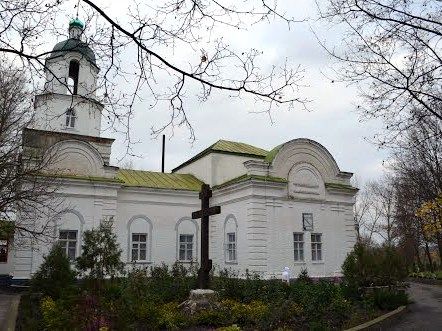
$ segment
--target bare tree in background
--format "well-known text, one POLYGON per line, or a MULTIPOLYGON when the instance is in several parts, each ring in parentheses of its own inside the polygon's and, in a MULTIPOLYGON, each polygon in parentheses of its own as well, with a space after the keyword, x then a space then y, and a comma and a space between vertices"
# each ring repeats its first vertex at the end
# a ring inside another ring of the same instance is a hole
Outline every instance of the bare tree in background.
POLYGON ((416 213, 423 203, 435 199, 442 191, 442 124, 438 119, 430 118, 426 118, 413 128, 408 130, 405 138, 393 152, 393 162, 391 167, 396 175, 397 208, 398 212, 397 218, 400 225, 400 232, 402 242, 418 246, 413 249, 417 251, 422 245, 429 264, 432 268, 433 263, 430 252, 431 246, 440 245, 438 242, 427 236, 423 228, 423 223, 416 215, 416 213))
POLYGON ((338 80, 358 85, 362 102, 357 108, 364 119, 380 118, 383 122, 385 131, 376 135, 374 141, 383 145, 395 144, 409 128, 413 128, 426 118, 442 121, 442 2, 438 0, 328 0, 325 6, 317 2, 321 18, 344 26, 345 32, 342 38, 342 44, 337 46, 321 42, 322 46, 343 65, 335 72, 338 80))
POLYGON ((388 247, 394 246, 397 235, 397 227, 395 213, 395 188, 394 183, 395 179, 389 175, 385 175, 376 181, 371 182, 368 184, 368 188, 371 193, 372 199, 372 203, 371 208, 376 218, 376 222, 373 223, 373 232, 379 235, 388 247))
POLYGON ((62 200, 55 195, 58 185, 55 178, 42 176, 46 166, 56 160, 52 157, 43 157, 46 151, 42 149, 27 153, 23 147, 22 133, 32 120, 33 109, 31 95, 26 87, 26 77, 24 73, 9 65, 7 61, 3 59, 0 63, 0 222, 0 232, 3 237, 11 237, 14 233, 26 238, 34 238, 41 239, 53 235, 52 230, 55 218, 62 212, 62 200), (42 218, 42 222, 36 223, 36 218, 42 218))
POLYGON ((269 112, 279 106, 304 108, 307 100, 298 94, 304 71, 298 66, 291 66, 288 61, 265 68, 260 64, 263 54, 257 50, 235 50, 225 38, 218 37, 220 30, 225 37, 260 21, 281 20, 289 26, 296 21, 278 11, 275 0, 249 0, 238 2, 224 2, 208 0, 129 1, 124 11, 115 16, 97 1, 87 0, 78 1, 79 7, 73 8, 77 1, 54 0, 10 0, 0 2, 0 52, 9 54, 20 60, 23 68, 29 69, 29 76, 37 82, 45 67, 45 59, 51 53, 47 38, 66 34, 66 22, 58 22, 60 17, 73 18, 73 14, 79 10, 81 18, 86 21, 85 41, 96 53, 100 71, 97 92, 98 101, 107 106, 106 118, 110 127, 123 127, 129 141, 130 121, 134 105, 143 102, 143 96, 148 95, 148 108, 169 109, 170 116, 168 121, 152 127, 152 133, 157 134, 167 128, 172 128, 176 125, 185 125, 189 130, 191 139, 194 139, 194 132, 187 115, 189 111, 185 104, 189 94, 195 95, 202 102, 206 101, 215 89, 224 92, 226 97, 250 97, 254 99, 256 110, 269 112), (130 55, 127 51, 132 51, 133 61, 129 66, 122 66, 130 55), (178 50, 187 58, 178 60, 173 55, 178 50))
POLYGON ((361 240, 369 244, 380 243, 384 243, 390 246, 394 245, 396 237, 395 210, 394 197, 395 199, 394 188, 394 181, 390 175, 385 175, 378 179, 367 182, 359 192, 356 198, 355 209, 355 216, 359 229, 359 235, 361 240))

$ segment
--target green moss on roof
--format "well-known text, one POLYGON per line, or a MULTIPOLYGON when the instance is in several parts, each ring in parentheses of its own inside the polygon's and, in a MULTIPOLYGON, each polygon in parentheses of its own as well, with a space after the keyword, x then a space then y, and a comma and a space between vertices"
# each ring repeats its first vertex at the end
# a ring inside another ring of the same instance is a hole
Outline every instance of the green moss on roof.
POLYGON ((254 175, 250 175, 244 174, 244 175, 237 177, 219 185, 216 185, 212 188, 217 189, 222 188, 233 184, 242 182, 250 180, 255 180, 267 182, 280 183, 287 183, 287 180, 284 178, 269 176, 254 175))
POLYGON ((261 148, 250 145, 245 143, 223 140, 218 140, 217 142, 210 146, 187 161, 172 170, 173 172, 201 158, 210 153, 215 153, 228 154, 242 156, 247 156, 264 159, 269 152, 261 148))
POLYGON ((248 155, 253 156, 257 156, 263 158, 268 154, 268 151, 251 145, 239 142, 228 141, 224 140, 219 140, 209 148, 213 151, 228 152, 236 154, 248 155))
POLYGON ((124 186, 139 187, 143 187, 165 189, 182 190, 199 191, 203 182, 202 182, 194 176, 189 174, 182 174, 166 173, 147 171, 138 170, 120 169, 117 173, 117 179, 122 180, 124 186))
POLYGON ((90 176, 71 174, 55 174, 41 173, 37 176, 56 178, 66 179, 83 180, 93 182, 99 182, 118 183, 122 183, 122 181, 116 178, 101 177, 95 176, 90 176))
POLYGON ((336 189, 351 192, 357 192, 359 189, 347 184, 337 183, 325 183, 325 187, 329 189, 336 189))
POLYGON ((284 144, 280 144, 274 148, 269 152, 267 154, 265 158, 265 161, 269 163, 272 163, 277 154, 284 144))

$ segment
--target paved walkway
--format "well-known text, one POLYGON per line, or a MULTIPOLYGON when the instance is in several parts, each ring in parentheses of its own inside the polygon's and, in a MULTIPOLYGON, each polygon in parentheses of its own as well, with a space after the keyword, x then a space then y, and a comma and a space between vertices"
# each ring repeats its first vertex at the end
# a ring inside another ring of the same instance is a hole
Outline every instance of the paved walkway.
POLYGON ((387 329, 389 330, 442 330, 442 286, 434 285, 429 285, 417 283, 410 283, 409 293, 410 297, 413 302, 408 308, 410 310, 396 320, 393 327, 387 329))
POLYGON ((6 293, 0 293, 0 331, 13 331, 15 328, 15 320, 17 315, 17 311, 20 295, 11 293, 12 294, 6 293))

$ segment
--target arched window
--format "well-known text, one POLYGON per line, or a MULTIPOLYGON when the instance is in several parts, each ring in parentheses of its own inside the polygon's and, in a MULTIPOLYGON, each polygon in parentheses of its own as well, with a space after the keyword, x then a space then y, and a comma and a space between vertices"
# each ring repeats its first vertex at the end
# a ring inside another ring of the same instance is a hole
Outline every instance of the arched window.
POLYGON ((67 128, 74 128, 75 126, 76 119, 76 115, 74 109, 70 108, 66 111, 66 123, 65 123, 67 128))
POLYGON ((184 262, 194 262, 198 260, 197 254, 198 238, 198 226, 196 222, 190 218, 184 217, 179 220, 175 226, 177 238, 177 261, 184 262))
POLYGON ((225 263, 237 263, 238 258, 237 254, 238 228, 236 218, 232 215, 228 215, 225 220, 224 227, 224 241, 225 263))
POLYGON ((84 223, 84 219, 82 215, 78 212, 74 210, 69 210, 61 216, 57 222, 58 242, 64 252, 70 261, 74 261, 76 257, 78 257, 80 251, 82 231, 84 223))
POLYGON ((128 262, 143 263, 151 263, 152 243, 152 222, 146 217, 142 215, 138 215, 131 218, 128 223, 128 262))
POLYGON ((76 60, 71 60, 69 65, 68 82, 68 94, 69 92, 75 95, 78 93, 78 87, 79 67, 79 62, 76 60))

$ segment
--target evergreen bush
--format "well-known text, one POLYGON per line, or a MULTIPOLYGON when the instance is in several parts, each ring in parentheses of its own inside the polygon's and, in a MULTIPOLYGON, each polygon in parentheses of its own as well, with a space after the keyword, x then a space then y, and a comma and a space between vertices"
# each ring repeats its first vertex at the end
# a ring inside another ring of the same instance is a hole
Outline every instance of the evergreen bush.
POLYGON ((55 300, 61 297, 63 293, 71 289, 75 282, 76 273, 72 269, 69 261, 64 251, 57 242, 52 248, 48 255, 44 257, 44 261, 40 266, 38 270, 33 276, 31 280, 31 292, 39 292, 46 296, 48 296, 55 300))

